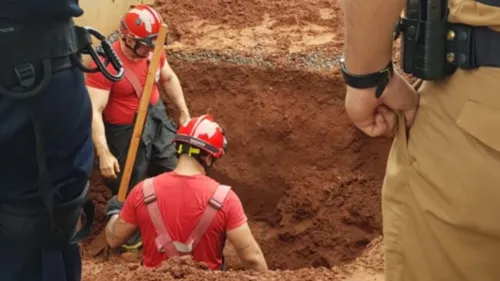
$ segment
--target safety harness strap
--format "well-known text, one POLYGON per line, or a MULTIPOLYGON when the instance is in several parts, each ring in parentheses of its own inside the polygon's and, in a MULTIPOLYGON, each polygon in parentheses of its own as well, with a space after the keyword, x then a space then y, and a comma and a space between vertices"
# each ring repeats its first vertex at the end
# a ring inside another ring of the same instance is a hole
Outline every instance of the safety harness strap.
POLYGON ((144 203, 147 207, 149 215, 154 226, 157 234, 155 241, 156 246, 158 251, 166 253, 168 257, 178 256, 178 253, 174 245, 171 243, 172 241, 171 237, 164 223, 157 201, 157 197, 154 189, 153 178, 149 178, 144 181, 143 188, 143 199, 144 203))
POLYGON ((201 239, 205 234, 212 221, 216 215, 218 211, 222 209, 224 201, 230 191, 231 187, 226 185, 219 185, 216 190, 213 196, 211 197, 205 210, 191 234, 189 240, 188 238, 187 244, 192 244, 192 248, 195 249, 199 243, 201 239))
MULTIPOLYGON (((143 86, 138 78, 136 74, 132 69, 134 69, 132 65, 130 65, 130 63, 126 58, 122 60, 123 65, 128 69, 128 71, 124 71, 124 76, 129 82, 132 86, 136 95, 138 98, 140 100, 144 90, 143 86)), ((156 80, 154 83, 157 84, 156 80)), ((148 60, 148 64, 149 66, 149 62, 148 60)))
POLYGON ((139 101, 141 97, 143 92, 143 87, 140 82, 136 74, 131 70, 134 69, 130 67, 126 61, 127 60, 122 60, 122 61, 127 68, 128 69, 124 71, 124 75, 126 79, 127 79, 134 89, 134 91, 139 99, 139 101))
POLYGON ((191 233, 187 241, 183 243, 177 241, 173 241, 166 227, 157 202, 157 197, 154 189, 153 178, 149 178, 144 181, 143 190, 144 202, 146 205, 151 219, 156 231, 157 235, 155 242, 158 251, 166 253, 168 257, 178 256, 192 253, 206 232, 218 211, 223 208, 223 202, 227 196, 231 188, 230 186, 224 185, 219 185, 213 195, 210 199, 207 206, 204 211, 197 224, 191 233))

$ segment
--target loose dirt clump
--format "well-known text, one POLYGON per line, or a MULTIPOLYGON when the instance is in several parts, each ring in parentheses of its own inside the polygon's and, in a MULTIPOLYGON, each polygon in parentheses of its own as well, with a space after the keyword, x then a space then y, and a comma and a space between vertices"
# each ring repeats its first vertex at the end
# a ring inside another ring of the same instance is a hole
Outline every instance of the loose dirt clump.
MULTIPOLYGON (((149 269, 112 257, 106 261, 90 256, 84 243, 84 280, 364 280, 381 280, 383 267, 381 232, 380 192, 390 140, 368 138, 353 127, 345 113, 343 100, 345 88, 338 70, 337 57, 341 52, 343 36, 341 11, 337 2, 324 0, 243 1, 235 0, 158 0, 156 6, 164 15, 170 30, 168 60, 181 82, 192 116, 211 112, 226 131, 228 139, 228 154, 216 164, 211 175, 222 183, 231 185, 242 201, 252 230, 263 251, 271 271, 266 273, 242 271, 243 267, 230 245, 224 250, 230 272, 211 272, 201 265, 185 259, 170 260, 157 269, 149 269)), ((92 183, 91 195, 98 205, 98 217, 90 241, 101 230, 106 220, 104 213, 109 192, 102 184, 96 170, 92 183)), ((175 119, 178 113, 169 105, 169 114, 175 119)))
POLYGON ((84 261, 84 265, 83 280, 90 281, 98 281, 102 280, 111 281, 158 281, 189 280, 196 281, 200 280, 215 281, 257 281, 261 280, 265 281, 269 280, 304 281, 340 280, 351 281, 383 281, 383 275, 381 272, 383 269, 382 243, 379 237, 369 245, 366 253, 351 264, 335 267, 331 269, 325 268, 306 268, 295 270, 276 270, 263 273, 251 271, 232 270, 225 272, 207 270, 207 266, 202 263, 195 262, 187 258, 175 258, 165 262, 157 268, 154 269, 142 267, 135 263, 127 263, 123 262, 115 263, 97 263, 94 261, 84 261))
POLYGON ((325 268, 317 270, 308 269, 304 269, 293 271, 288 270, 282 271, 270 271, 265 273, 261 273, 253 271, 229 271, 225 272, 217 271, 209 271, 205 265, 186 259, 173 259, 163 263, 157 268, 153 269, 140 267, 135 264, 122 264, 116 265, 112 270, 108 267, 102 267, 91 274, 85 272, 84 280, 95 281, 93 280, 122 281, 171 281, 175 280, 196 281, 200 280, 213 281, 231 281, 235 280, 246 281, 273 280, 288 280, 307 281, 330 280, 341 280, 336 278, 333 271, 325 268), (317 277, 318 274, 322 276, 319 280, 317 277))

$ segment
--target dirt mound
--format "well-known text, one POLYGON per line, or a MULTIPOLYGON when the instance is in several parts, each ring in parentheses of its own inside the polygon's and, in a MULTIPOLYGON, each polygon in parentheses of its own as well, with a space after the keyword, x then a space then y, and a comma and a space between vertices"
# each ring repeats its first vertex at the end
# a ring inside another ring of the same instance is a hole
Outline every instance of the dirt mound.
POLYGON ((333 270, 337 275, 342 276, 349 276, 360 272, 361 271, 375 276, 382 273, 384 269, 383 242, 381 236, 373 240, 367 247, 362 256, 358 257, 354 262, 333 267, 333 270))
POLYGON ((331 26, 334 28, 341 25, 341 14, 338 4, 328 0, 276 0, 272 1, 254 0, 216 0, 194 1, 172 0, 156 0, 156 7, 163 15, 169 26, 174 40, 187 40, 191 36, 193 31, 189 27, 192 23, 201 20, 213 26, 223 26, 225 30, 237 28, 242 29, 260 25, 267 19, 272 19, 272 27, 296 27, 303 24, 312 23, 318 26, 331 26))
POLYGON ((167 0, 157 0, 155 6, 165 17, 169 25, 179 27, 196 18, 206 19, 214 24, 222 24, 228 27, 232 27, 241 28, 259 24, 267 13, 276 21, 278 25, 296 25, 304 21, 314 22, 320 25, 331 25, 335 17, 334 11, 338 11, 338 6, 331 1, 325 0, 275 0, 271 1, 255 0, 219 0, 197 1, 167 0))
POLYGON ((330 55, 334 55, 342 45, 342 14, 336 2, 325 0, 281 0, 268 1, 256 0, 194 1, 158 0, 156 6, 164 14, 169 27, 169 42, 173 48, 181 48, 185 50, 193 46, 199 49, 252 51, 255 54, 265 51, 278 53, 283 52, 287 53, 308 50, 330 55))
POLYGON ((217 271, 208 271, 204 265, 190 260, 180 259, 174 259, 167 262, 154 269, 144 268, 134 264, 121 264, 115 265, 112 269, 108 266, 102 267, 87 263, 84 264, 84 268, 90 267, 97 268, 94 272, 84 271, 83 280, 93 281, 96 280, 119 281, 168 281, 172 280, 195 281, 201 280, 212 281, 230 281, 235 280, 248 281, 271 280, 298 280, 302 281, 333 280, 342 280, 335 277, 334 272, 328 269, 304 269, 293 271, 288 270, 282 271, 270 271, 265 273, 261 273, 252 271, 229 271, 225 272, 217 271), (319 275, 321 279, 317 279, 319 275))
POLYGON ((232 270, 225 272, 215 271, 213 272, 208 270, 205 264, 196 262, 185 258, 175 258, 167 261, 157 268, 153 269, 140 267, 137 263, 128 263, 117 260, 112 263, 108 262, 104 263, 94 261, 84 261, 83 268, 83 280, 90 281, 98 281, 102 280, 111 281, 162 281, 177 280, 182 281, 193 280, 191 281, 204 280, 231 281, 236 280, 247 281, 270 280, 302 280, 307 281, 330 280, 359 281, 383 281, 383 276, 382 272, 383 268, 382 246, 381 239, 377 238, 369 245, 366 253, 351 264, 335 267, 331 269, 325 268, 305 268, 297 270, 278 270, 262 273, 251 271, 246 271, 232 270))

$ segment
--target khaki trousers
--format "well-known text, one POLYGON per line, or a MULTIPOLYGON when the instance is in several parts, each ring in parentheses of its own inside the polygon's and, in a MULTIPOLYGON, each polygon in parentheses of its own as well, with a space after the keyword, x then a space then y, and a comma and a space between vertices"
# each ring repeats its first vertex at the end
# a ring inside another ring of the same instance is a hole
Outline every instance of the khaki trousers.
POLYGON ((386 281, 500 281, 500 69, 482 68, 474 71, 458 71, 448 80, 437 82, 424 82, 419 89, 421 97, 419 110, 414 125, 406 135, 404 121, 400 116, 399 128, 389 156, 382 194, 382 204, 386 267, 386 281))

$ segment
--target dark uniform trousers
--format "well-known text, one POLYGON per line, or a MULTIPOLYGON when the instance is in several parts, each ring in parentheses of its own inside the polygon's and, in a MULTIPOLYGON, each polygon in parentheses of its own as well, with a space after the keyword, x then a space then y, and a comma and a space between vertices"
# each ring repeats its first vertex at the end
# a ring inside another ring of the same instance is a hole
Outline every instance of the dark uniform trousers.
MULTIPOLYGON (((161 100, 155 105, 149 107, 140 144, 139 145, 129 185, 129 191, 138 183, 148 177, 152 177, 167 171, 172 171, 177 166, 177 160, 175 146, 172 142, 175 136, 177 129, 176 124, 167 117, 166 110, 161 100)), ((106 137, 110 152, 118 159, 121 171, 116 180, 105 179, 104 182, 111 190, 113 195, 117 195, 126 160, 134 125, 115 125, 105 123, 106 137)))
POLYGON ((92 113, 90 100, 85 86, 82 72, 76 68, 68 68, 53 74, 48 86, 35 97, 35 107, 29 110, 21 102, 0 96, 0 274, 0 281, 79 281, 81 277, 81 259, 79 245, 62 242, 37 245, 11 234, 7 221, 19 214, 16 224, 21 229, 26 229, 27 235, 38 235, 28 222, 30 217, 45 210, 38 193, 38 170, 35 137, 30 112, 34 113, 44 140, 44 150, 46 157, 46 164, 53 186, 57 189, 56 200, 66 201, 76 197, 87 184, 92 169, 93 157, 93 148, 91 136, 92 113))

